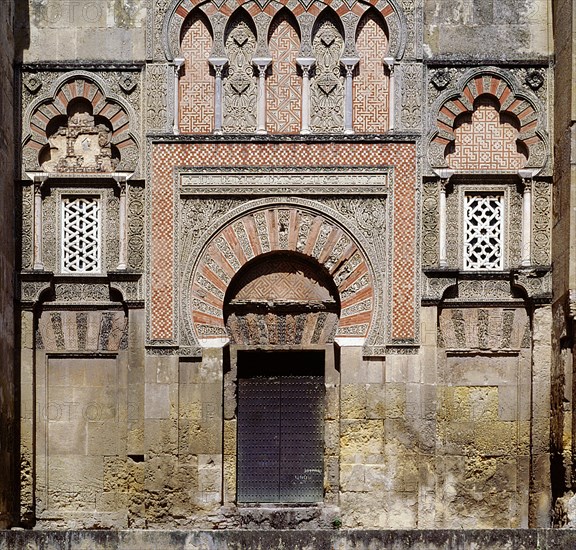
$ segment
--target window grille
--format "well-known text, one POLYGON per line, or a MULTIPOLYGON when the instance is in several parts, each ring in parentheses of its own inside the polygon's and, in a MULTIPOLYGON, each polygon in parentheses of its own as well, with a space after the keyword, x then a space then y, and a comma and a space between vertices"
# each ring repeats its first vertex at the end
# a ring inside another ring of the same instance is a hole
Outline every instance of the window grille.
POLYGON ((79 198, 62 198, 62 271, 66 273, 99 273, 101 266, 100 203, 99 198, 87 197, 79 198))
POLYGON ((503 194, 495 194, 473 193, 465 195, 465 202, 464 209, 465 213, 464 258, 464 270, 503 270, 503 194))

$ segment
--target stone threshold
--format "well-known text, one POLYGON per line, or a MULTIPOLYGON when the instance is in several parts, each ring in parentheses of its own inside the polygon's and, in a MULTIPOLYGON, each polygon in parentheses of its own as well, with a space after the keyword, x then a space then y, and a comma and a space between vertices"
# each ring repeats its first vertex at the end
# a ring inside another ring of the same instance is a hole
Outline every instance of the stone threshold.
POLYGON ((218 530, 117 530, 43 531, 17 529, 0 531, 0 550, 70 550, 74 549, 109 550, 170 550, 174 549, 199 550, 316 550, 377 550, 381 549, 396 550, 414 549, 419 550, 555 550, 576 548, 576 529, 554 529, 432 530, 218 530))

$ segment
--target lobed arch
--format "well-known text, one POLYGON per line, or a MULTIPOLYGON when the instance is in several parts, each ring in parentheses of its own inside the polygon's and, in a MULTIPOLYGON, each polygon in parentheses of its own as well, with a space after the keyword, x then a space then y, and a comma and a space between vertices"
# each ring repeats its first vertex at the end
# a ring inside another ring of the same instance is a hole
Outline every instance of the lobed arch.
POLYGON ((527 153, 526 168, 542 169, 547 161, 547 138, 544 128, 544 120, 542 107, 536 97, 522 89, 511 75, 497 69, 471 71, 463 77, 454 89, 448 91, 440 96, 431 112, 431 131, 429 137, 428 158, 432 168, 448 168, 446 154, 456 137, 455 132, 464 115, 472 115, 479 100, 489 98, 496 107, 501 116, 508 117, 518 129, 517 141, 521 149, 527 153))
POLYGON ((246 271, 245 267, 260 261, 266 257, 284 257, 289 264, 291 257, 318 268, 319 279, 330 281, 328 286, 334 287, 333 303, 337 304, 339 316, 333 338, 344 340, 351 338, 364 341, 377 323, 378 297, 375 288, 376 278, 363 246, 347 232, 343 225, 329 216, 306 205, 290 202, 256 206, 244 211, 217 229, 207 238, 197 259, 185 272, 182 304, 190 304, 183 317, 194 340, 204 346, 209 347, 229 341, 225 320, 226 297, 234 294, 234 285, 230 286, 238 274, 246 271))
POLYGON ((27 131, 23 139, 23 155, 25 170, 40 170, 40 154, 48 145, 48 139, 58 122, 68 118, 74 105, 84 104, 90 111, 90 115, 104 122, 110 132, 110 144, 120 154, 119 170, 136 170, 138 161, 138 140, 133 130, 136 126, 136 115, 130 105, 118 98, 112 97, 107 85, 100 79, 85 71, 78 71, 64 75, 56 81, 46 95, 31 104, 24 115, 24 127, 27 131))
POLYGON ((239 7, 245 10, 255 22, 260 49, 268 37, 269 28, 276 14, 283 9, 288 9, 296 18, 302 39, 303 53, 308 54, 311 30, 316 19, 326 7, 331 7, 340 19, 345 22, 346 31, 347 53, 353 54, 357 26, 365 11, 372 9, 379 13, 385 22, 388 33, 388 56, 400 60, 404 53, 407 32, 406 17, 396 0, 352 0, 341 3, 333 0, 251 0, 234 4, 229 0, 173 0, 167 9, 162 31, 162 40, 166 59, 171 61, 180 55, 180 40, 182 27, 190 13, 197 9, 201 9, 211 21, 214 34, 214 55, 220 55, 223 50, 223 30, 231 16, 239 7))

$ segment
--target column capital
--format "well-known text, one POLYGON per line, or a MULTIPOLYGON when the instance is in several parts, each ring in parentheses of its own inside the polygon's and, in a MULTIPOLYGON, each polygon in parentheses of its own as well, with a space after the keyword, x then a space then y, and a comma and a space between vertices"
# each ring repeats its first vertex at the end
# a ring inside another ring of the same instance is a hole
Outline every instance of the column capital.
POLYGON ((185 58, 181 57, 176 57, 172 61, 177 71, 178 71, 185 62, 185 58))
POLYGON ((223 67, 227 62, 228 64, 228 59, 225 57, 209 57, 208 59, 209 63, 211 63, 215 68, 216 66, 223 67))
POLYGON ((313 65, 314 65, 316 61, 315 58, 309 57, 297 57, 296 60, 297 64, 303 69, 305 69, 310 70, 313 65))
POLYGON ((360 60, 360 58, 358 57, 343 57, 341 58, 340 59, 340 63, 345 66, 346 70, 352 70, 360 60))
POLYGON ((450 169, 445 169, 441 168, 443 169, 434 169, 432 170, 435 175, 441 180, 447 181, 454 175, 455 171, 450 169))
POLYGON ((392 73, 394 70, 394 68, 397 62, 395 58, 393 57, 384 57, 383 60, 384 63, 388 68, 392 73))
POLYGON ((258 70, 261 72, 265 71, 268 66, 272 61, 272 58, 262 57, 256 57, 252 59, 252 63, 257 66, 258 70))

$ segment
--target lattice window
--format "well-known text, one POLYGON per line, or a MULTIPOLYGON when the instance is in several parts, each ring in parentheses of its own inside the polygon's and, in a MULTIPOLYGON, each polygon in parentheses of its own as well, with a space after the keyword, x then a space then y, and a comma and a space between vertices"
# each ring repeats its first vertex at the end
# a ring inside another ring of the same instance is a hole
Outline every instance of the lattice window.
POLYGON ((99 273, 101 266, 101 212, 100 199, 93 197, 70 198, 64 197, 62 201, 62 271, 68 273, 99 273))
POLYGON ((503 194, 469 193, 464 196, 465 201, 464 208, 465 215, 464 232, 464 270, 503 270, 503 194))

